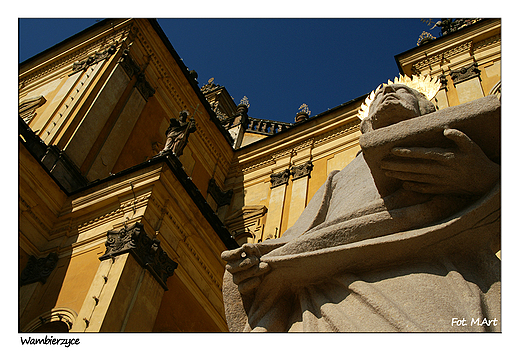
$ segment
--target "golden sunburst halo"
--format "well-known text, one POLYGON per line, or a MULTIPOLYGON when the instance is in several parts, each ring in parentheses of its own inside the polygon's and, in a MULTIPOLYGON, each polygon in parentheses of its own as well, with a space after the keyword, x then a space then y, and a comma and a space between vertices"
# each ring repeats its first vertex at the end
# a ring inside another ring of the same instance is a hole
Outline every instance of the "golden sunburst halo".
POLYGON ((394 81, 388 80, 388 82, 381 84, 369 94, 358 110, 358 117, 362 120, 368 116, 370 105, 373 101, 378 90, 386 85, 397 84, 403 84, 422 93, 428 100, 432 100, 440 89, 441 83, 437 77, 432 77, 429 75, 414 75, 411 77, 399 75, 399 77, 395 77, 394 81))

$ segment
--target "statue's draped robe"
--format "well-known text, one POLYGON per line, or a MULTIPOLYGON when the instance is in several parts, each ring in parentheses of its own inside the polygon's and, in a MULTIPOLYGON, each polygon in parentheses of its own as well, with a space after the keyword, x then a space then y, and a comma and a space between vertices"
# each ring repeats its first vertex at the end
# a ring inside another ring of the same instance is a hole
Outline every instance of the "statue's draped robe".
POLYGON ((401 190, 383 200, 380 196, 363 155, 359 156, 341 171, 334 171, 312 199, 298 220, 281 238, 260 243, 261 260, 271 265, 271 271, 264 276, 261 284, 253 295, 241 296, 229 273, 225 272, 223 292, 229 331, 467 331, 500 330, 500 262, 495 253, 500 233, 500 185, 496 184, 488 193, 477 199, 467 199, 452 196, 426 196, 401 190), (457 320, 465 320, 466 326, 457 325, 457 320))
POLYGON ((182 155, 182 150, 186 141, 185 135, 188 131, 188 122, 181 122, 174 120, 172 124, 166 132, 167 139, 165 145, 164 150, 170 150, 174 153, 178 154, 178 156, 182 155))

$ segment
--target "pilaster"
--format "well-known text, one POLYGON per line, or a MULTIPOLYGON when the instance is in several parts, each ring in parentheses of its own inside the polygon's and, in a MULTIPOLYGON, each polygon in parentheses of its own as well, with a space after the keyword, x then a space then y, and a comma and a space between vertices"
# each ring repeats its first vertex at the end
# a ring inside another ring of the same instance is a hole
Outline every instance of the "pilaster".
POLYGON ((100 257, 100 264, 86 298, 78 315, 79 320, 70 331, 83 332, 151 331, 162 300, 162 296, 167 288, 167 279, 172 275, 177 265, 162 249, 158 240, 150 238, 145 232, 142 223, 136 223, 118 230, 112 230, 107 233, 106 250, 105 254, 100 257))
POLYGON ((280 172, 274 173, 271 176, 271 193, 269 201, 268 211, 266 220, 266 224, 262 240, 273 239, 280 236, 282 216, 283 214, 283 207, 285 199, 286 190, 290 175, 289 169, 286 169, 280 172))
POLYGON ((290 228, 296 221, 298 219, 305 208, 307 202, 308 184, 308 180, 310 176, 313 166, 312 161, 308 161, 301 165, 291 167, 292 183, 292 187, 291 200, 290 204, 288 217, 287 228, 290 228))

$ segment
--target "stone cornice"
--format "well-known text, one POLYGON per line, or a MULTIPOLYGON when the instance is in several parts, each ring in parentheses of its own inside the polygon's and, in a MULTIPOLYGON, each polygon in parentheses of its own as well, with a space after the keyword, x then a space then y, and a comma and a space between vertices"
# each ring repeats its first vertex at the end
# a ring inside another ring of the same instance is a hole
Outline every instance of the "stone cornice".
POLYGON ((233 165, 233 167, 230 171, 230 175, 240 170, 241 173, 248 173, 265 166, 275 164, 277 159, 294 154, 298 151, 310 147, 314 147, 317 145, 334 140, 348 134, 358 131, 360 122, 359 120, 354 120, 326 132, 315 135, 311 134, 309 136, 306 140, 282 149, 273 151, 269 155, 233 165))
POLYGON ((426 67, 440 63, 444 60, 464 52, 476 51, 481 50, 489 46, 494 45, 500 44, 502 35, 498 34, 478 42, 474 42, 470 40, 451 48, 431 56, 419 61, 412 65, 414 71, 420 72, 426 67))
POLYGON ((477 51, 492 45, 500 45, 501 41, 501 36, 502 35, 498 34, 497 35, 487 38, 474 44, 474 50, 477 51))
POLYGON ((398 64, 400 70, 402 74, 405 67, 411 68, 413 74, 418 69, 426 68, 429 64, 434 64, 438 63, 445 57, 447 58, 465 50, 475 50, 476 40, 481 40, 482 36, 487 35, 494 35, 500 31, 501 23, 500 18, 482 20, 461 29, 459 31, 442 36, 426 44, 409 50, 395 56, 395 59, 398 64))
POLYGON ((20 85, 22 87, 42 77, 67 66, 73 67, 73 62, 80 62, 87 59, 89 56, 94 55, 98 52, 103 52, 107 50, 108 44, 117 45, 118 49, 121 45, 121 41, 125 39, 132 29, 133 24, 127 24, 114 31, 105 30, 105 34, 88 44, 77 47, 71 52, 70 51, 66 53, 35 67, 34 69, 29 69, 27 72, 21 73, 19 77, 20 85))
POLYGON ((72 68, 72 72, 70 75, 77 73, 77 72, 86 70, 88 67, 106 59, 115 53, 117 49, 117 44, 113 44, 108 48, 101 52, 96 52, 85 59, 79 62, 74 62, 72 68))
POLYGON ((120 203, 118 208, 86 221, 79 223, 76 227, 78 230, 78 232, 83 232, 104 223, 108 223, 118 217, 122 217, 130 208, 136 209, 146 205, 151 195, 150 193, 146 193, 135 198, 120 203))
POLYGON ((423 68, 440 63, 445 59, 447 59, 455 55, 459 54, 463 52, 467 52, 471 50, 473 44, 471 40, 470 40, 461 44, 437 54, 431 56, 416 63, 412 65, 414 71, 421 72, 423 68))

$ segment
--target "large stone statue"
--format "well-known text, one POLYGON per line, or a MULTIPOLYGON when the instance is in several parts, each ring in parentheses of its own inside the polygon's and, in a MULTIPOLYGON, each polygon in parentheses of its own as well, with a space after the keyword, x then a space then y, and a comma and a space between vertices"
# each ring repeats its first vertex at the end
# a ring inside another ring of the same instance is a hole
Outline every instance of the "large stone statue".
POLYGON ((223 252, 221 257, 227 262, 223 290, 227 322, 231 331, 500 331, 500 261, 496 256, 500 243, 500 101, 493 95, 466 104, 436 111, 434 105, 420 93, 404 84, 387 84, 376 91, 367 116, 362 122, 360 144, 363 151, 341 171, 334 171, 314 196, 296 223, 279 238, 223 252))
POLYGON ((185 110, 180 112, 178 120, 174 118, 170 118, 170 125, 166 132, 167 139, 164 147, 162 151, 160 151, 158 155, 162 155, 168 151, 170 151, 177 156, 181 156, 184 148, 187 145, 189 133, 190 134, 196 131, 196 126, 193 117, 187 120, 189 113, 185 110))

